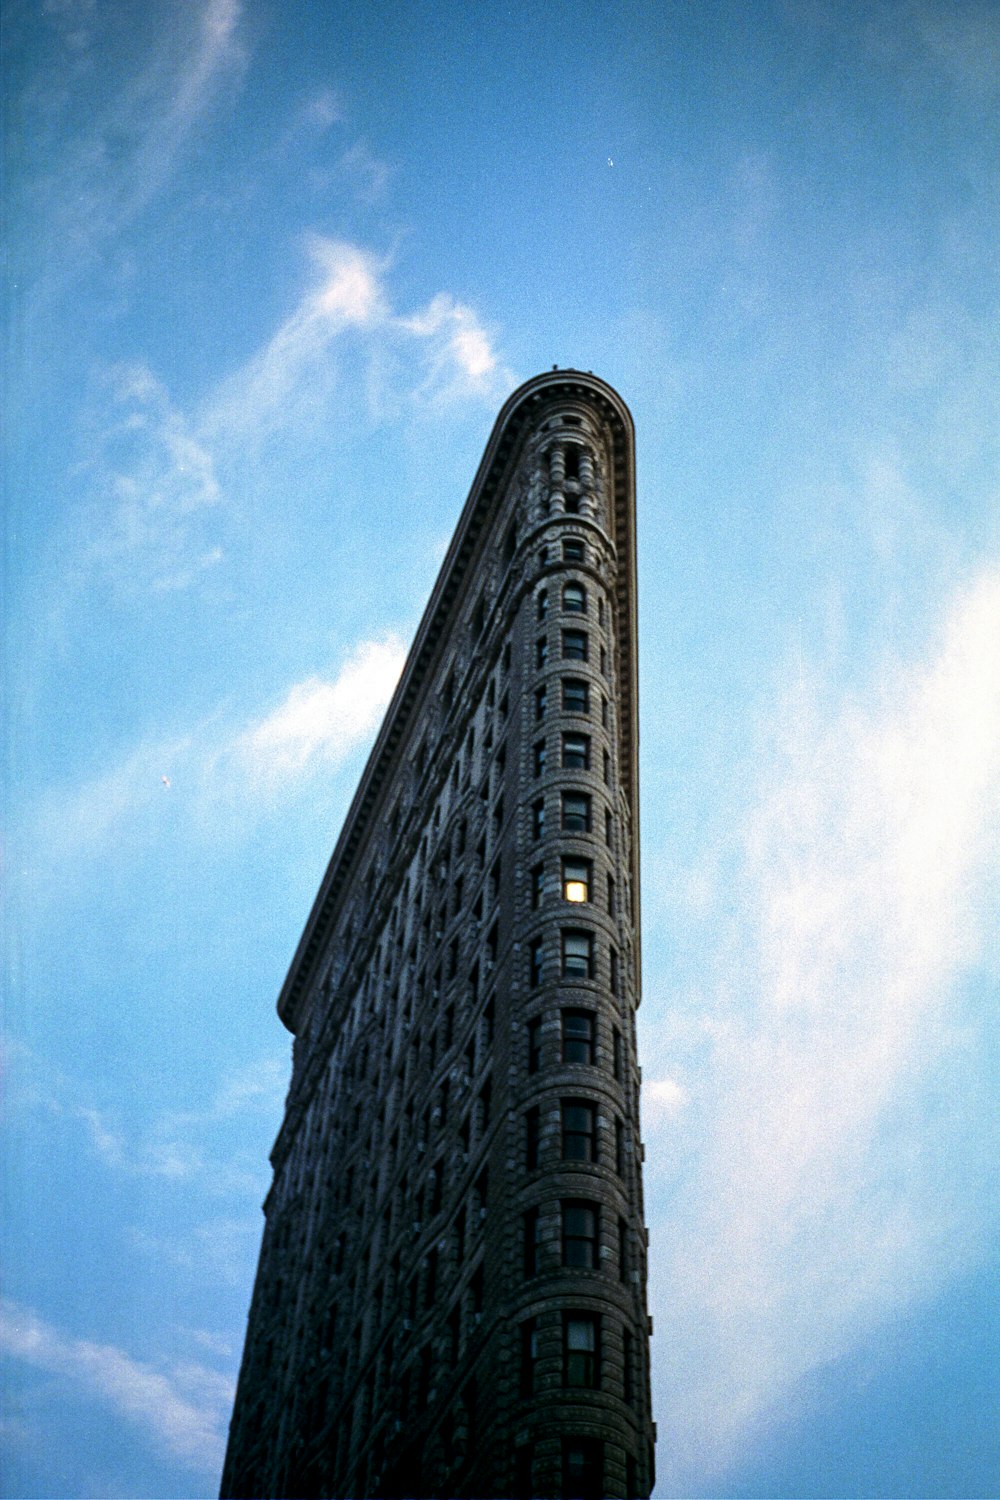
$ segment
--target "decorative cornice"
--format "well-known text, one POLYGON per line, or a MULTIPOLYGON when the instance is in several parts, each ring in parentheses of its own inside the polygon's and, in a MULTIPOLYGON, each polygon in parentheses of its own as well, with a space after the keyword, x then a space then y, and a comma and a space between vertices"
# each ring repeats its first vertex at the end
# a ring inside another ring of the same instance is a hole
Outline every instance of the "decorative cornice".
POLYGON ((438 647, 454 616, 480 538, 489 525, 498 495, 502 497, 525 437, 544 416, 546 408, 568 399, 591 405, 608 425, 613 443, 613 491, 609 496, 618 560, 616 620, 620 665, 622 771, 632 821, 632 891, 635 928, 639 931, 638 809, 638 702, 635 527, 635 469, 634 426, 628 408, 614 389, 592 374, 571 370, 554 370, 529 380, 509 397, 497 419, 399 681, 352 802, 277 1002, 279 1017, 292 1032, 298 1031, 300 1005, 332 932, 342 900, 385 790, 389 785, 424 684, 435 663, 438 647))

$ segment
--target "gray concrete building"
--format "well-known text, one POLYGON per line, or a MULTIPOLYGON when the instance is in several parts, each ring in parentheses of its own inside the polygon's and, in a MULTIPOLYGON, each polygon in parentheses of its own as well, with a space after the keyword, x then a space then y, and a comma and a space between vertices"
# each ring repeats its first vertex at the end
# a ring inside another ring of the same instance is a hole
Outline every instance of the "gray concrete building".
POLYGON ((591 374, 557 369, 525 383, 503 407, 289 971, 277 1008, 294 1037, 291 1088, 272 1158, 274 1170, 222 1485, 222 1496, 648 1497, 654 1476, 635 1012, 640 1000, 634 438, 630 414, 618 394, 591 374))

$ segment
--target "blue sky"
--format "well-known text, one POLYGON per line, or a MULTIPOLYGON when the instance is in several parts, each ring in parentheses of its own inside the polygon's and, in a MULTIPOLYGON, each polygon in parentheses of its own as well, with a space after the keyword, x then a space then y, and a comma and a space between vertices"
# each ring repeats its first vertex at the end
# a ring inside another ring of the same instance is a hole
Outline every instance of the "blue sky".
POLYGON ((5 451, 8 837, 3 1492, 9 1496, 205 1496, 215 1491, 290 1054, 273 1002, 501 401, 518 382, 555 364, 593 370, 618 387, 634 413, 638 442, 646 1177, 660 1496, 985 1496, 999 1493, 996 1137, 1000 974, 1000 528, 998 438, 1000 9, 986 3, 775 3, 347 6, 294 0, 10 0, 6 23, 9 434, 5 451))

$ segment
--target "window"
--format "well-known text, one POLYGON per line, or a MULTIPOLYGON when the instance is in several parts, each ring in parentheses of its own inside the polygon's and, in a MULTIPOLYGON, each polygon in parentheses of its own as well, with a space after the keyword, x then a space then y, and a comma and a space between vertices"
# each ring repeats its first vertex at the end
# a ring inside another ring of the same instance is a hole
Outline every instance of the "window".
POLYGON ((593 978, 593 937, 591 933, 580 930, 562 930, 562 978, 572 981, 583 979, 593 978))
POLYGON ((531 868, 530 877, 531 907, 536 911, 540 906, 544 890, 544 865, 540 864, 531 868))
POLYGON ((610 809, 605 809, 605 840, 608 847, 612 847, 613 841, 613 818, 610 809))
POLYGON ((533 839, 537 840, 541 839, 544 833, 544 821, 545 807, 543 799, 539 799, 532 805, 532 833, 533 839))
POLYGON ((606 648, 602 645, 600 649, 600 670, 603 676, 608 677, 608 658, 606 648))
POLYGON ((529 1444, 521 1444, 515 1448, 515 1467, 514 1500, 531 1500, 535 1493, 533 1457, 533 1446, 529 1444))
POLYGON ((525 1158, 527 1170, 535 1170, 538 1165, 538 1159, 540 1135, 540 1111, 538 1107, 533 1107, 527 1111, 525 1118, 526 1126, 526 1154, 525 1158))
POLYGON ((590 862, 573 858, 564 858, 562 862, 562 893, 565 900, 576 903, 588 902, 590 898, 591 866, 590 862))
POLYGON ((585 714, 589 713, 589 688, 587 682, 581 679, 565 678, 562 681, 562 706, 564 711, 574 713, 585 714))
POLYGON ((631 1404, 633 1400, 633 1372, 632 1367, 633 1361, 632 1354, 633 1342, 631 1332, 626 1328, 623 1332, 623 1399, 627 1404, 631 1404))
POLYGON ((580 465, 581 449, 575 444, 570 444, 564 449, 565 479, 578 480, 580 476, 580 465))
POLYGON ((598 1241, 599 1207, 596 1203, 578 1200, 563 1200, 562 1205, 562 1264, 567 1267, 593 1270, 598 1268, 598 1241))
POLYGON ((567 769, 588 769, 590 761, 590 740, 588 736, 577 734, 563 734, 562 739, 562 768, 567 769))
MULTIPOLYGON (((534 1394, 535 1383, 535 1369, 538 1351, 536 1319, 530 1319, 521 1324, 521 1349, 520 1394, 523 1398, 534 1394)), ((524 1492, 530 1495, 530 1490, 524 1492)))
POLYGON ((586 793, 564 792, 561 799, 562 813, 562 829, 567 832, 585 833, 590 831, 591 821, 591 799, 586 793))
POLYGON ((604 749, 603 754, 603 779, 606 785, 610 787, 611 781, 611 762, 609 750, 604 749))
POLYGON ((544 718, 546 712, 547 698, 547 690, 544 684, 535 691, 535 714, 536 720, 540 720, 544 718))
POLYGON ((601 703, 601 716, 602 726, 606 731, 609 727, 609 706, 607 698, 602 696, 601 703))
POLYGON ((548 653, 548 644, 546 636, 541 636, 536 643, 536 667, 541 670, 546 664, 548 653))
POLYGON ((516 522, 512 522, 505 536, 503 546, 503 560, 506 565, 512 560, 516 550, 517 542, 517 531, 516 522))
POLYGON ((618 1256, 619 1278, 623 1283, 627 1280, 628 1268, 628 1252, 627 1223, 623 1217, 618 1217, 618 1256))
POLYGON ((542 983, 543 975, 543 943, 541 938, 537 938, 532 941, 530 948, 530 958, 529 981, 532 988, 538 987, 542 983))
POLYGON ((533 764, 534 774, 537 778, 542 775, 545 769, 546 761, 546 743, 544 739, 535 743, 533 750, 533 764))
POLYGON ((596 1107, 587 1101, 567 1100, 562 1102, 563 1160, 591 1162, 596 1161, 596 1107))
POLYGON ((603 1457, 603 1443, 597 1439, 568 1437, 563 1439, 562 1500, 599 1500, 605 1493, 603 1457))
POLYGON ((623 1039, 622 1034, 618 1028, 613 1028, 613 1075, 616 1081, 622 1081, 624 1069, 623 1058, 623 1039))
POLYGON ((535 1017, 528 1022, 527 1031, 527 1043, 528 1047, 527 1060, 527 1068, 530 1075, 536 1073, 540 1070, 541 1054, 541 1034, 542 1022, 540 1017, 535 1017))
POLYGON ((537 1273, 538 1267, 539 1234, 540 1222, 540 1210, 535 1207, 526 1211, 523 1217, 524 1235, 524 1273, 526 1278, 534 1277, 537 1273))
POLYGON ((613 995, 618 997, 620 990, 620 973, 619 956, 617 950, 612 947, 609 954, 610 960, 610 988, 613 995))
POLYGON ((564 1383, 568 1387, 594 1389, 599 1388, 599 1323, 597 1315, 571 1312, 564 1315, 564 1383))
POLYGON ((608 874, 607 879, 607 909, 610 916, 614 917, 616 914, 615 883, 612 875, 608 874))
POLYGON ((577 630, 563 630, 562 635, 562 658, 586 661, 588 658, 588 637, 586 632, 577 630))
MULTIPOLYGON (((585 558, 585 549, 582 540, 573 538, 564 540, 562 549, 564 562, 583 562, 585 558)), ((566 603, 564 597, 564 608, 583 608, 582 604, 578 606, 571 606, 566 603)), ((582 595, 583 589, 578 585, 568 585, 579 590, 582 595)))
POLYGON ((547 590, 543 589, 538 592, 536 603, 536 616, 539 622, 546 619, 548 610, 548 597, 547 590))
POLYGON ((616 1117, 615 1122, 615 1169, 618 1176, 624 1179, 625 1173, 625 1157, 626 1153, 625 1138, 625 1129, 623 1121, 616 1117))
POLYGON ((593 1065, 595 1060, 595 1018, 593 1013, 589 1011, 567 1009, 562 1011, 562 1059, 565 1064, 576 1064, 593 1065))

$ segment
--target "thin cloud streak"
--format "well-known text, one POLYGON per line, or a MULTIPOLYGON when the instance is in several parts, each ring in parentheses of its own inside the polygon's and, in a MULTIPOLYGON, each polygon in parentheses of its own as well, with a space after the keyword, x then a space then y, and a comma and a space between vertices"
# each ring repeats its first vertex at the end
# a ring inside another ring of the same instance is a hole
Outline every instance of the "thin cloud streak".
POLYGON ((97 1107, 90 1086, 72 1078, 23 1045, 6 1042, 3 1051, 8 1080, 8 1109, 11 1116, 37 1111, 79 1130, 94 1156, 110 1171, 129 1177, 170 1184, 184 1184, 212 1199, 255 1194, 261 1190, 263 1166, 240 1151, 234 1152, 229 1135, 224 1134, 220 1145, 217 1128, 232 1120, 263 1116, 278 1123, 287 1083, 287 1060, 283 1053, 262 1058, 222 1080, 215 1095, 202 1110, 168 1111, 152 1118, 141 1128, 126 1128, 113 1112, 97 1107))
POLYGON ((11 1357, 69 1381, 90 1396, 109 1404, 120 1416, 144 1430, 156 1446, 198 1473, 218 1473, 224 1453, 223 1424, 233 1398, 233 1383, 215 1371, 193 1362, 164 1371, 138 1361, 117 1347, 67 1335, 23 1305, 6 1298, 0 1300, 0 1347, 11 1357))
MULTIPOLYGON (((220 473, 242 489, 266 445, 290 430, 335 440, 338 427, 337 393, 342 354, 359 355, 369 374, 360 387, 370 387, 372 374, 391 364, 395 389, 382 404, 395 412, 439 410, 467 400, 494 400, 514 383, 473 309, 439 292, 426 307, 406 316, 394 312, 386 282, 387 264, 360 245, 312 233, 304 241, 312 273, 296 305, 262 347, 187 414, 179 408, 155 373, 141 362, 115 367, 104 381, 89 452, 82 466, 92 499, 84 511, 82 542, 69 550, 76 587, 82 587, 90 570, 99 570, 119 594, 171 592, 191 587, 226 560, 223 540, 231 518, 220 473)), ((377 424, 384 415, 370 404, 366 419, 377 424)))
POLYGON ((126 228, 172 181, 194 127, 207 110, 226 77, 238 76, 245 58, 238 34, 242 11, 240 0, 206 0, 205 4, 176 13, 193 23, 178 55, 171 55, 173 36, 154 38, 150 47, 154 59, 142 73, 115 90, 113 103, 98 117, 89 133, 78 137, 62 168, 32 189, 49 228, 41 236, 51 252, 47 278, 35 288, 44 298, 64 292, 109 240, 126 228), (122 142, 134 143, 123 154, 122 142))
POLYGON ((392 633, 355 643, 331 678, 312 676, 289 687, 277 706, 243 724, 224 726, 213 719, 174 739, 149 739, 127 753, 118 764, 87 784, 54 789, 36 812, 23 844, 26 850, 45 849, 48 863, 37 866, 36 900, 43 899, 47 870, 59 875, 68 859, 92 856, 128 825, 131 843, 158 836, 164 816, 184 813, 198 829, 210 828, 217 839, 228 824, 240 831, 307 787, 309 778, 321 770, 328 774, 373 737, 399 677, 407 651, 403 640, 392 633))
POLYGON ((1000 842, 1000 572, 984 572, 952 603, 938 653, 928 664, 895 674, 874 711, 852 703, 824 718, 819 695, 802 687, 785 710, 790 732, 778 758, 779 775, 750 820, 733 955, 700 1030, 708 1058, 683 1081, 694 1107, 655 1125, 648 1140, 653 1176, 692 1151, 696 1165, 670 1205, 671 1252, 655 1280, 661 1371, 657 1419, 671 1441, 662 1466, 666 1492, 683 1493, 723 1473, 755 1428, 774 1413, 800 1378, 853 1348, 867 1330, 932 1293, 981 1254, 989 1194, 974 1165, 988 1156, 968 1141, 984 1128, 974 1100, 974 1041, 991 1020, 963 1011, 959 980, 980 957, 992 921, 988 876, 1000 842))

